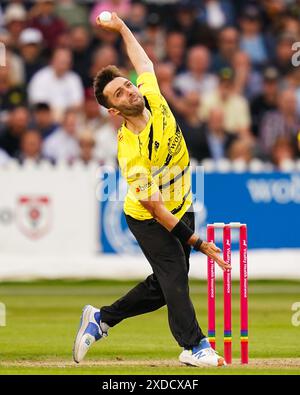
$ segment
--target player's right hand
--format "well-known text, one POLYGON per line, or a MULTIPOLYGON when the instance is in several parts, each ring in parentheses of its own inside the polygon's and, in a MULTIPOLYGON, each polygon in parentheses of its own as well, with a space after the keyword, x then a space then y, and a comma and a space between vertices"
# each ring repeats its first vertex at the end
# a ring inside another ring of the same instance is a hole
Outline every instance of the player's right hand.
POLYGON ((122 19, 118 17, 118 15, 114 12, 112 12, 112 17, 110 21, 101 21, 99 17, 99 15, 96 19, 96 24, 103 28, 103 29, 120 33, 121 31, 121 30, 125 24, 122 19))
POLYGON ((206 255, 210 258, 212 258, 219 266, 223 271, 228 270, 226 269, 231 269, 231 266, 223 260, 219 254, 221 253, 221 249, 217 247, 214 243, 210 242, 203 241, 200 247, 200 251, 206 255))

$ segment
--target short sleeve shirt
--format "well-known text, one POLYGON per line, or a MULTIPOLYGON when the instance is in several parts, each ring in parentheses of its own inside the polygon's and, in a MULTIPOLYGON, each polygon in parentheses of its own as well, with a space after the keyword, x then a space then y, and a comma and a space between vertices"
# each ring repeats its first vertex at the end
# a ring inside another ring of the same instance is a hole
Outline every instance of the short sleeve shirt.
POLYGON ((124 205, 124 213, 136 219, 141 220, 152 218, 151 214, 143 207, 140 201, 148 199, 156 192, 160 191, 167 209, 180 219, 190 206, 192 202, 191 187, 191 179, 189 163, 189 156, 182 132, 160 90, 154 73, 146 72, 138 76, 137 85, 144 98, 146 106, 151 115, 145 129, 138 134, 132 132, 123 124, 118 133, 118 161, 123 176, 127 181, 129 186, 124 205))

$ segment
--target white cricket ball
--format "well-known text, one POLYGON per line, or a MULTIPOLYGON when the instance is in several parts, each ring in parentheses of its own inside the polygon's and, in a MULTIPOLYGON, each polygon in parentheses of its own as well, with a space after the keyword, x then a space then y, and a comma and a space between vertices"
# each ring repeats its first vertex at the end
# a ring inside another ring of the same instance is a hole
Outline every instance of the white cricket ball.
POLYGON ((111 21, 112 14, 111 13, 107 11, 103 11, 103 13, 102 11, 98 17, 99 18, 101 22, 107 22, 111 21))

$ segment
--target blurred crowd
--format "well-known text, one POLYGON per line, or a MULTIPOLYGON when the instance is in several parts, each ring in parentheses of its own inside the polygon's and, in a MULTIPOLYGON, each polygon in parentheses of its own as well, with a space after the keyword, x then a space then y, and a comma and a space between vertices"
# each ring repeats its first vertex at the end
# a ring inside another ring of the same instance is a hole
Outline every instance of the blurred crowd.
POLYGON ((300 1, 292 0, 231 1, 225 0, 106 0, 99 1, 50 0, 18 1, 0 2, 0 42, 6 47, 6 66, 2 44, 0 51, 0 164, 5 164, 13 157, 22 163, 26 160, 40 161, 47 160, 54 164, 61 160, 71 163, 78 160, 116 166, 117 132, 122 120, 110 117, 105 109, 100 108, 95 100, 92 87, 93 79, 99 69, 115 63, 131 81, 135 82, 137 77, 125 53, 122 42, 117 34, 105 31, 95 25, 96 16, 103 10, 115 11, 126 21, 153 62, 161 90, 178 120, 194 163, 199 163, 208 158, 215 161, 226 158, 233 161, 238 160, 248 163, 255 158, 271 163, 280 170, 282 163, 300 158, 300 54, 296 56, 300 38, 300 1))

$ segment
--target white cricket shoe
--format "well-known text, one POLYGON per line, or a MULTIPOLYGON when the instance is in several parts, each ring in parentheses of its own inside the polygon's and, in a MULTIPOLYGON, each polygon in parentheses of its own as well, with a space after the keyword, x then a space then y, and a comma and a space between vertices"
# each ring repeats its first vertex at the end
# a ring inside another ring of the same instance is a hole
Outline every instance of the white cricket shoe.
POLYGON ((78 363, 82 361, 92 344, 102 338, 107 336, 107 333, 102 331, 100 325, 101 317, 101 313, 99 309, 97 309, 90 305, 86 305, 83 309, 82 313, 79 328, 75 340, 73 350, 73 358, 76 363, 78 363))
POLYGON ((207 338, 205 338, 200 341, 199 345, 190 350, 185 349, 179 356, 179 361, 187 365, 196 366, 209 366, 218 367, 227 365, 224 358, 219 356, 217 352, 212 348, 207 338))

